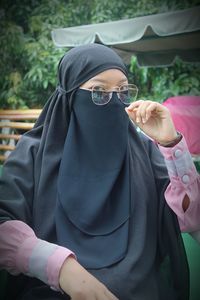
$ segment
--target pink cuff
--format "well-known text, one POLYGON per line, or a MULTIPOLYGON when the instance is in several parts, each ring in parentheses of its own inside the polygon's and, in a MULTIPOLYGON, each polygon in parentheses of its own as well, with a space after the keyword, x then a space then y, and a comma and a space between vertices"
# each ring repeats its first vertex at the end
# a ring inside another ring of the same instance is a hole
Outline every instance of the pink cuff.
POLYGON ((170 160, 176 159, 176 158, 180 157, 181 153, 184 151, 189 151, 188 148, 186 141, 184 137, 185 136, 183 136, 180 142, 175 145, 176 146, 170 147, 165 147, 158 144, 158 146, 161 152, 165 158, 165 159, 170 160), (179 151, 177 153, 177 150, 181 150, 179 151))
POLYGON ((73 255, 74 258, 76 258, 73 252, 68 249, 46 241, 37 238, 34 232, 28 225, 23 222, 19 221, 7 221, 0 225, 0 268, 6 269, 9 272, 14 275, 18 274, 23 273, 29 276, 38 278, 56 290, 60 290, 59 285, 59 278, 60 270, 64 261, 69 255, 73 255))
POLYGON ((192 158, 189 152, 187 144, 184 137, 182 137, 182 140, 177 144, 173 147, 169 148, 168 147, 158 146, 160 150, 164 157, 168 172, 171 182, 175 182, 183 185, 184 187, 189 185, 195 181, 198 177, 198 173, 192 160, 192 158))
POLYGON ((21 244, 18 248, 18 250, 16 254, 16 268, 20 273, 24 273, 25 274, 29 272, 29 260, 32 253, 34 247, 37 245, 38 241, 37 237, 34 234, 34 236, 26 238, 21 244))
POLYGON ((171 208, 176 214, 178 218, 179 223, 181 230, 189 232, 194 231, 200 229, 200 177, 197 171, 193 162, 190 154, 184 136, 181 141, 173 147, 170 148, 161 146, 159 144, 159 148, 162 153, 164 157, 170 179, 170 183, 167 188, 165 192, 165 197, 168 204, 171 208), (190 202, 188 209, 184 212, 183 209, 182 204, 185 195, 188 195, 190 202))

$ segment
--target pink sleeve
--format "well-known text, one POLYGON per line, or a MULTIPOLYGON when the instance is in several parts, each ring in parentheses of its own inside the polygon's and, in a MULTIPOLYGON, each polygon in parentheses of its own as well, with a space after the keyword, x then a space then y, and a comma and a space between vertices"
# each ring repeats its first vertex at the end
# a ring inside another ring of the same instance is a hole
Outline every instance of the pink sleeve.
POLYGON ((71 255, 76 256, 70 250, 52 243, 47 242, 37 238, 32 229, 28 225, 23 222, 19 221, 6 221, 0 225, 0 269, 5 269, 9 272, 14 275, 21 273, 23 273, 29 276, 38 278, 50 286, 52 289, 59 290, 59 273, 63 263, 68 256, 71 255))
POLYGON ((193 162, 186 143, 184 136, 178 144, 171 148, 159 146, 160 150, 164 156, 170 179, 170 183, 167 188, 165 193, 165 197, 168 204, 178 217, 179 224, 182 231, 192 232, 200 229, 200 177, 197 171, 193 162), (182 202, 186 194, 189 196, 190 202, 188 209, 184 213, 182 206, 182 202))

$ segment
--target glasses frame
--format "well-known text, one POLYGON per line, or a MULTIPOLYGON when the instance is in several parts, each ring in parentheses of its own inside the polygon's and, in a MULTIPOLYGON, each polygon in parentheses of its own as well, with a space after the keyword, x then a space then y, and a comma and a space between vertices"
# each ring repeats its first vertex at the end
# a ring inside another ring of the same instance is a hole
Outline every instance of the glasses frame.
MULTIPOLYGON (((132 103, 133 102, 127 103, 123 102, 120 97, 120 89, 124 87, 128 87, 128 89, 132 89, 136 90, 135 100, 137 98, 138 92, 138 87, 134 84, 124 84, 119 87, 113 88, 115 89, 108 91, 110 90, 104 91, 102 89, 102 92, 104 92, 108 94, 108 101, 104 103, 99 103, 95 102, 94 97, 95 99, 94 94, 96 91, 93 90, 98 86, 94 86, 90 89, 82 88, 80 88, 86 90, 91 91, 91 94, 92 100, 95 105, 102 106, 106 105, 110 102, 112 98, 113 92, 116 92, 117 94, 118 99, 125 105, 128 105, 132 103)), ((134 99, 133 103, 135 101, 134 99)))

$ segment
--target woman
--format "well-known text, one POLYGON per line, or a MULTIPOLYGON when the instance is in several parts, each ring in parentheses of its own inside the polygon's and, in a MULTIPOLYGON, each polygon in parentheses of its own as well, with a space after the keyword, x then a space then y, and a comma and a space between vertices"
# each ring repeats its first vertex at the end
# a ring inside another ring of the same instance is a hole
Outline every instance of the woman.
POLYGON ((135 98, 137 90, 135 86, 128 86, 126 69, 121 59, 110 49, 101 45, 96 44, 73 48, 60 61, 58 71, 59 85, 45 106, 34 128, 23 136, 5 164, 1 185, 0 195, 1 265, 14 275, 21 273, 18 277, 10 276, 10 283, 14 288, 8 292, 8 298, 17 299, 59 299, 88 300, 121 299, 125 300, 162 299, 188 299, 188 268, 179 226, 184 230, 197 230, 198 224, 193 212, 200 209, 198 201, 199 179, 188 153, 184 138, 176 132, 168 110, 161 105, 150 101, 137 101, 129 105, 130 99, 128 92, 135 98), (158 143, 167 163, 168 172, 163 157, 156 144, 143 134, 138 133, 133 122, 138 124, 144 132, 158 143), (187 174, 183 173, 185 158, 187 162, 186 169, 187 174))

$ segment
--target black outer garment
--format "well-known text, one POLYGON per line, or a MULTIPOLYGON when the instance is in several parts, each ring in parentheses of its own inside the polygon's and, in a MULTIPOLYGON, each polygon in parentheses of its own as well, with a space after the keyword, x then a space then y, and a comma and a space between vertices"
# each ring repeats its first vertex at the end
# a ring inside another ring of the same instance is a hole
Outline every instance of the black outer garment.
MULTIPOLYGON (((128 143, 129 155, 131 216, 129 220, 129 230, 128 247, 125 257, 120 261, 110 266, 96 270, 88 269, 99 279, 120 299, 125 300, 135 299, 140 300, 188 300, 188 270, 185 252, 176 216, 167 205, 164 198, 164 192, 169 181, 163 158, 156 146, 144 136, 138 133, 133 125, 129 121, 128 134, 128 143)), ((75 48, 66 54, 59 64, 59 85, 45 106, 34 128, 23 136, 19 142, 16 149, 10 156, 4 166, 3 173, 0 183, 0 222, 7 220, 22 220, 32 227, 38 237, 45 240, 59 244, 55 226, 55 214, 57 202, 57 183, 61 159, 70 119, 70 112, 73 106, 73 93, 81 84, 102 71, 112 68, 117 68, 126 74, 125 68, 120 58, 109 48, 95 44, 75 48)), ((13 293, 24 294, 19 299, 67 299, 68 297, 52 291, 38 280, 23 276, 10 277, 13 289, 9 289, 8 299, 17 299, 13 293)))

